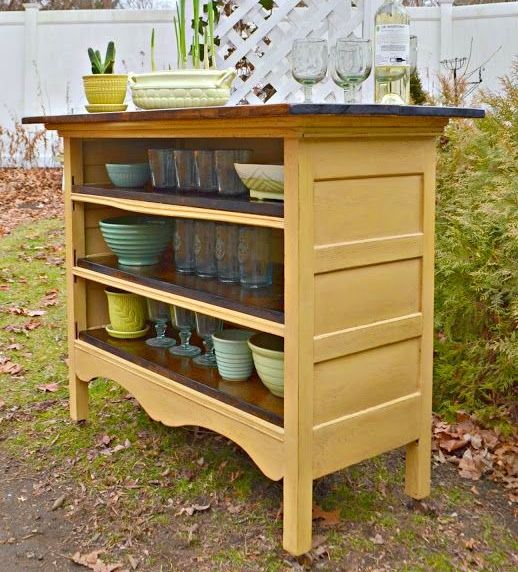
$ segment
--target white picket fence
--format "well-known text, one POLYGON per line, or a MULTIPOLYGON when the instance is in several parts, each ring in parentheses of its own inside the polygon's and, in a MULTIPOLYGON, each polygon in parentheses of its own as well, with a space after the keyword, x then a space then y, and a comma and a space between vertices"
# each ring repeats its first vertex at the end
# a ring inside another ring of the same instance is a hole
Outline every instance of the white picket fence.
MULTIPOLYGON (((116 41, 119 71, 149 70, 151 29, 156 28, 158 68, 164 68, 176 62, 171 10, 121 10, 41 11, 36 4, 26 4, 24 12, 0 12, 0 51, 7 56, 0 59, 0 75, 3 79, 0 95, 0 127, 9 128, 24 115, 82 112, 85 104, 81 76, 90 72, 86 49, 91 45, 102 50, 110 39, 116 41)), ((257 103, 261 101, 260 90, 266 86, 275 93, 268 102, 295 101, 301 98, 300 86, 290 77, 289 54, 293 40, 298 37, 327 37, 331 46, 337 37, 352 33, 370 38, 374 12, 382 0, 304 0, 302 8, 298 0, 275 0, 275 7, 271 14, 259 6, 259 0, 238 0, 237 8, 230 16, 221 18, 218 30, 221 42, 218 52, 220 66, 232 66, 244 58, 253 66, 253 73, 246 80, 236 79, 231 103, 257 103), (236 25, 241 21, 254 25, 254 31, 241 33, 236 25)), ((412 32, 419 38, 418 65, 425 89, 435 91, 441 59, 454 56, 467 56, 471 52, 471 66, 479 65, 496 52, 483 71, 484 86, 498 90, 498 77, 508 73, 518 52, 518 2, 469 6, 452 6, 452 0, 440 0, 440 6, 425 8, 410 8, 412 32)), ((334 100, 339 90, 328 77, 315 90, 316 100, 334 100)), ((372 97, 372 77, 363 88, 363 99, 368 102, 372 97)), ((5 156, 0 158, 0 164, 7 162, 5 156)))

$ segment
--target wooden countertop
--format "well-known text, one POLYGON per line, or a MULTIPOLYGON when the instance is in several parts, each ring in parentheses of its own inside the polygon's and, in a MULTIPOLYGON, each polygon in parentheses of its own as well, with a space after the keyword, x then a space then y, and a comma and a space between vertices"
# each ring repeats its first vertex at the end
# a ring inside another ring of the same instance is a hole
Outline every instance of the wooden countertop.
POLYGON ((412 105, 406 106, 373 104, 300 104, 281 103, 276 104, 189 108, 122 112, 73 114, 63 115, 26 117, 22 119, 22 124, 33 124, 44 123, 48 125, 97 123, 130 122, 161 120, 237 119, 306 116, 333 116, 338 117, 351 116, 376 117, 381 116, 404 117, 469 118, 482 118, 485 114, 484 109, 474 108, 442 107, 432 106, 418 106, 412 105))

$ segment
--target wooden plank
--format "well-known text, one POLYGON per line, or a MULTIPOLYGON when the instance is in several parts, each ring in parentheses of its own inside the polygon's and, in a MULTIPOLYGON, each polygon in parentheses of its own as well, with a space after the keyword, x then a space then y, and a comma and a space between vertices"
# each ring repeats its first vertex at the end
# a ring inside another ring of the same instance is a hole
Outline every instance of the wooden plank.
MULTIPOLYGON (((378 177, 385 178, 418 175, 423 172, 427 160, 423 153, 427 142, 426 138, 413 138, 408 135, 401 138, 356 138, 337 140, 325 140, 315 143, 314 165, 315 173, 315 180, 322 181, 378 177), (336 160, 335 154, 340 154, 340 160, 336 160)), ((405 233, 412 232, 409 228, 405 233)), ((398 233, 390 232, 391 236, 398 233)))
POLYGON ((416 313, 420 311, 420 294, 421 272, 419 259, 412 259, 316 275, 315 280, 315 336, 347 329, 358 326, 416 313))
POLYGON ((337 420, 315 426, 313 433, 313 477, 317 478, 414 441, 420 433, 422 424, 421 413, 421 397, 419 393, 414 393, 394 401, 346 416, 337 420))
POLYGON ((434 141, 429 141, 426 151, 427 162, 424 174, 424 220, 423 225, 424 237, 422 271, 420 288, 422 293, 423 330, 421 352, 420 390, 422 396, 420 416, 422 420, 421 429, 418 440, 407 447, 406 456, 405 490, 408 495, 418 499, 424 498, 430 494, 431 464, 431 426, 432 404, 434 325, 433 313, 434 307, 434 249, 435 227, 435 165, 436 149, 434 141))
POLYGON ((282 478, 284 470, 284 432, 282 428, 197 391, 123 359, 80 340, 75 341, 75 356, 78 366, 78 373, 85 381, 100 377, 108 377, 121 385, 136 398, 150 417, 169 426, 195 425, 208 428, 231 439, 245 450, 266 476, 274 480, 282 478))
MULTIPOLYGON (((226 212, 245 213, 279 218, 283 218, 284 205, 282 201, 263 201, 255 200, 245 197, 235 197, 223 195, 216 193, 206 193, 197 191, 189 192, 170 192, 154 190, 150 185, 141 189, 119 188, 108 185, 83 185, 74 187, 73 192, 77 194, 117 199, 127 203, 126 209, 135 201, 152 203, 156 206, 182 206, 210 210, 216 210, 226 212)), ((161 211, 161 214, 167 214, 167 211, 161 211)))
POLYGON ((480 109, 452 107, 422 106, 412 106, 360 104, 307 104, 279 103, 278 104, 237 106, 220 106, 162 110, 119 112, 88 114, 24 117, 21 121, 25 124, 38 123, 64 123, 89 125, 106 122, 159 121, 174 119, 208 120, 213 119, 247 119, 254 118, 317 115, 331 115, 335 119, 341 115, 350 116, 391 116, 396 117, 400 120, 407 117, 484 117, 484 110, 480 109))
POLYGON ((317 274, 343 269, 382 263, 418 257, 422 255, 423 247, 422 233, 384 238, 377 238, 315 247, 315 270, 317 274))
POLYGON ((281 267, 276 266, 274 270, 274 281, 271 287, 256 289, 245 288, 237 284, 223 283, 214 278, 201 278, 193 274, 177 272, 169 257, 163 257, 161 265, 142 267, 135 267, 119 266, 116 256, 100 257, 82 258, 77 261, 77 267, 89 270, 136 284, 138 284, 179 296, 191 298, 211 305, 229 309, 279 323, 284 323, 284 279, 281 267))
MULTIPOLYGON (((196 367, 191 360, 185 360, 159 348, 154 348, 147 345, 144 338, 136 340, 122 340, 111 338, 103 327, 91 330, 80 332, 79 339, 134 364, 191 388, 202 393, 281 427, 283 423, 283 400, 275 396, 264 386, 255 373, 247 381, 237 382, 226 382, 219 375, 217 369, 196 367)), ((195 334, 190 342, 202 346, 202 342, 195 334)), ((146 338, 155 336, 155 333, 151 327, 146 338)), ((166 334, 171 337, 177 337, 176 332, 171 330, 166 334)))
MULTIPOLYGON (((376 238, 415 234, 422 232, 422 180, 420 175, 412 175, 398 176, 370 176, 362 178, 322 181, 315 183, 315 215, 317 222, 315 229, 315 244, 319 246, 332 245, 376 238)), ((369 175, 375 174, 364 163, 353 165, 344 157, 333 170, 340 169, 340 173, 362 170, 369 175)), ((404 168, 397 160, 402 158, 397 156, 393 159, 398 170, 404 168)), ((350 150, 351 144, 342 145, 345 156, 350 150)), ((378 142, 371 143, 380 147, 380 154, 382 145, 378 142)))
MULTIPOLYGON (((140 281, 131 281, 77 266, 73 270, 74 275, 98 283, 159 300, 169 304, 177 305, 190 310, 214 316, 231 323, 255 330, 267 332, 284 337, 284 325, 279 323, 246 313, 227 308, 222 305, 216 305, 184 295, 174 294, 164 290, 142 284, 140 281)), ((173 284, 170 289, 175 289, 173 284)))
POLYGON ((285 180, 285 317, 286 325, 285 348, 285 472, 283 486, 283 546, 289 552, 296 555, 309 551, 311 547, 312 527, 312 457, 313 453, 311 436, 313 421, 313 323, 314 285, 313 252, 313 178, 307 145, 299 141, 286 139, 285 148, 286 165, 285 180))
POLYGON ((103 195, 92 195, 77 193, 73 193, 72 200, 76 202, 94 204, 98 204, 127 211, 160 216, 167 216, 205 220, 210 220, 231 223, 282 229, 284 226, 284 219, 276 217, 254 214, 238 212, 224 211, 216 209, 209 209, 178 205, 168 205, 146 201, 134 200, 122 198, 115 198, 103 195))
POLYGON ((315 368, 314 395, 314 424, 317 425, 400 398, 417 391, 419 379, 420 340, 416 338, 341 357, 317 364, 315 368))
POLYGON ((420 313, 395 318, 320 335, 314 337, 314 358, 316 363, 366 350, 420 336, 422 331, 422 317, 420 313))

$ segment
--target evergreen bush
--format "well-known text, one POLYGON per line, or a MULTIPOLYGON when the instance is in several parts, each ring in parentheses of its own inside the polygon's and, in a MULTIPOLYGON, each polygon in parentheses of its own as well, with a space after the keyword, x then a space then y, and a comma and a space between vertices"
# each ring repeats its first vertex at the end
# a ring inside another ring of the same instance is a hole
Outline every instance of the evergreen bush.
POLYGON ((438 179, 436 246, 436 329, 434 387, 435 410, 442 413, 463 409, 476 413, 483 422, 499 425, 509 430, 512 422, 516 422, 518 366, 518 152, 518 60, 510 76, 502 79, 501 94, 486 92, 480 98, 487 110, 485 119, 473 121, 458 120, 450 123, 440 144, 437 175, 438 179))

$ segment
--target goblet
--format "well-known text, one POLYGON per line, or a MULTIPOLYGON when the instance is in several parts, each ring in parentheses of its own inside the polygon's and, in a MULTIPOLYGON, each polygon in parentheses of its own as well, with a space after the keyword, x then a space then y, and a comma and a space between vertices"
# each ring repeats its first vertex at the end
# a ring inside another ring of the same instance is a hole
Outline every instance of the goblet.
POLYGON ((170 348, 169 350, 173 355, 185 357, 191 357, 199 355, 201 353, 201 349, 197 346, 190 344, 191 333, 195 327, 195 316, 193 311, 176 306, 171 306, 171 317, 173 323, 179 331, 180 341, 180 345, 170 348))
POLYGON ((372 63, 372 57, 371 44, 370 40, 343 38, 339 38, 336 43, 336 47, 334 57, 334 72, 332 76, 336 84, 343 88, 344 92, 344 103, 356 103, 358 96, 358 88, 368 77, 371 71, 372 63))
POLYGON ((199 313, 195 313, 196 327, 197 333, 202 338, 205 349, 205 353, 194 358, 193 362, 200 366, 216 368, 217 365, 212 336, 213 334, 222 330, 223 328, 223 321, 219 319, 199 313))
POLYGON ((292 74, 295 80, 302 84, 304 93, 304 103, 312 103, 312 91, 313 85, 323 80, 326 76, 328 61, 328 48, 326 40, 310 39, 296 39, 293 44, 291 56, 292 60, 292 74))
POLYGON ((149 318, 155 323, 156 337, 147 339, 146 344, 153 347, 164 348, 172 346, 176 344, 176 340, 165 336, 167 326, 167 322, 169 318, 169 308, 167 304, 153 299, 146 298, 149 318))

